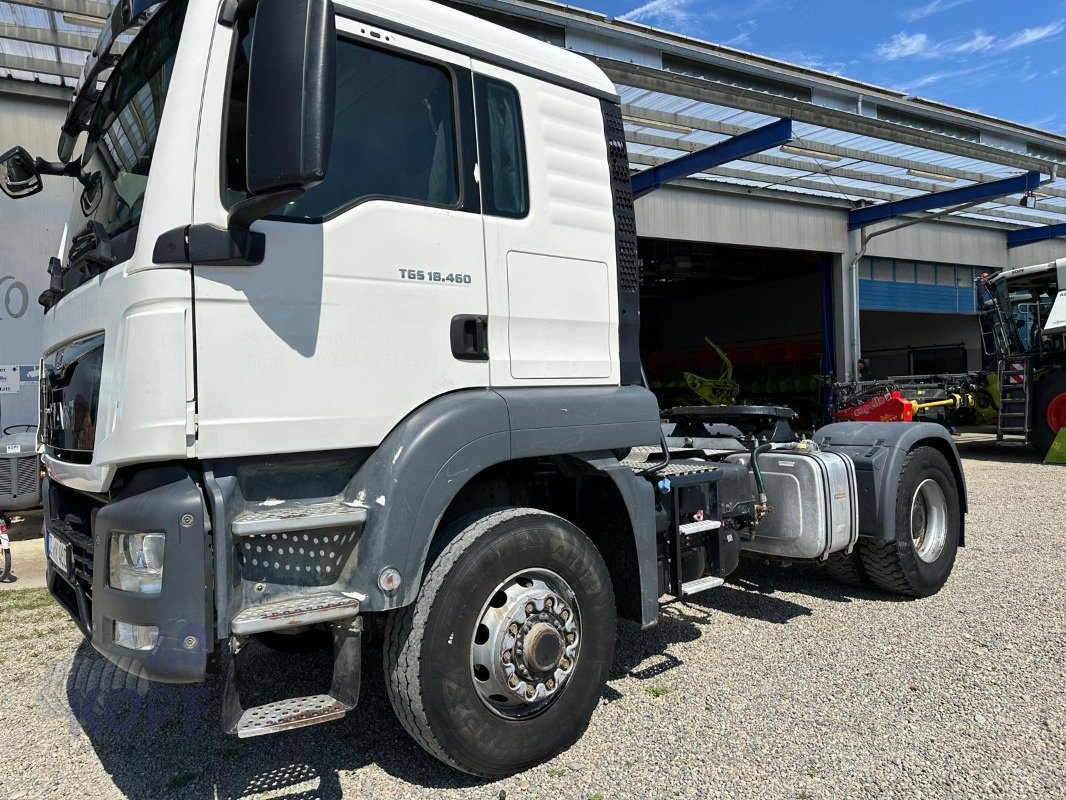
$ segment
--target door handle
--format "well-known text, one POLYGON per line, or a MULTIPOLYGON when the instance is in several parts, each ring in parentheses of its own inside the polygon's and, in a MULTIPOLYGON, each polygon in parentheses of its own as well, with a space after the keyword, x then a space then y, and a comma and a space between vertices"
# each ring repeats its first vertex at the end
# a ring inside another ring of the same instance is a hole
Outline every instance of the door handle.
POLYGON ((489 361, 487 334, 488 321, 486 316, 478 315, 459 315, 452 319, 450 332, 452 351, 455 358, 466 361, 489 361))

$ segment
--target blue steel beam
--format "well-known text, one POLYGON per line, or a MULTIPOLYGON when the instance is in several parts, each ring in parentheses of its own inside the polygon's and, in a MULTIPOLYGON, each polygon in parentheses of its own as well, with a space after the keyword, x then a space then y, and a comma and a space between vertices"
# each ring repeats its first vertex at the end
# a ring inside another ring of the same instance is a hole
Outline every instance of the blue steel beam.
POLYGON ((657 190, 670 181, 690 176, 727 163, 786 144, 793 140, 793 120, 786 118, 766 126, 738 135, 719 143, 648 169, 632 177, 632 186, 635 199, 657 190))
POLYGON ((854 230, 882 221, 913 213, 982 202, 1010 195, 1033 191, 1040 186, 1041 172, 1032 171, 1018 176, 985 183, 975 184, 957 189, 942 191, 854 210, 849 215, 849 230, 854 230))
POLYGON ((1007 236, 1007 248, 1013 248, 1036 242, 1049 240, 1060 237, 1066 237, 1066 223, 1054 225, 1021 229, 1009 232, 1007 236))

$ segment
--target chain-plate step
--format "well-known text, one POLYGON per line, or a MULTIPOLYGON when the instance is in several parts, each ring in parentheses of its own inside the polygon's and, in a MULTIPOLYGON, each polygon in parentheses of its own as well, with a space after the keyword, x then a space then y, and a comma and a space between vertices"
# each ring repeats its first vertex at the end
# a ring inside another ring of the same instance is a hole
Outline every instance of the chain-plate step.
POLYGON ((723 578, 715 576, 708 576, 682 584, 682 596, 687 597, 715 588, 721 587, 725 582, 723 578))
POLYGON ((234 536, 255 536, 339 527, 358 527, 363 525, 368 517, 368 507, 360 503, 336 501, 316 504, 281 504, 269 507, 262 507, 242 512, 231 522, 231 530, 234 536))
POLYGON ((365 595, 355 593, 347 594, 333 592, 314 594, 252 606, 241 611, 232 619, 231 630, 235 635, 248 635, 292 627, 316 624, 354 617, 359 613, 360 603, 366 599, 365 595))
POLYGON ((249 738, 318 724, 342 718, 350 709, 343 703, 328 695, 315 695, 288 699, 250 708, 244 711, 236 725, 236 733, 239 738, 249 738))

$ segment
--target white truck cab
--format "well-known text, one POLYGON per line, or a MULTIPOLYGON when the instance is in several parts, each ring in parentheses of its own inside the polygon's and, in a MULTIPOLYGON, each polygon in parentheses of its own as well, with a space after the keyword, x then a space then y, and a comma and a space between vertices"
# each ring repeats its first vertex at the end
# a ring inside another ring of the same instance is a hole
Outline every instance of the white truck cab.
POLYGON ((403 724, 427 751, 458 769, 489 776, 513 773, 551 757, 580 736, 602 692, 613 649, 616 613, 652 626, 662 593, 683 597, 721 584, 743 554, 823 562, 834 574, 920 597, 942 588, 964 535, 965 483, 951 439, 938 426, 831 425, 803 442, 789 430, 787 408, 661 409, 642 377, 639 346, 640 276, 625 132, 614 86, 591 61, 425 0, 122 0, 87 66, 61 135, 58 163, 15 149, 0 158, 0 185, 11 198, 33 195, 45 175, 72 178, 73 210, 46 294, 41 413, 50 590, 98 651, 150 679, 195 683, 230 660, 223 722, 234 735, 251 736, 337 719, 356 707, 363 626, 384 620, 389 694, 403 724), (235 679, 249 638, 299 637, 317 629, 332 631, 336 666, 331 692, 246 710, 235 679), (133 37, 119 57, 112 43, 133 37))

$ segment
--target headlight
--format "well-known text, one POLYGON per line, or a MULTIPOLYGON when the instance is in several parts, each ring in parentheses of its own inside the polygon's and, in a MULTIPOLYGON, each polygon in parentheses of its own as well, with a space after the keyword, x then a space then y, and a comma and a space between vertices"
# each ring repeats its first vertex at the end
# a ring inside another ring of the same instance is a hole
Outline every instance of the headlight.
POLYGON ((145 594, 160 594, 163 574, 164 535, 160 533, 112 533, 110 543, 110 584, 112 588, 145 594))

